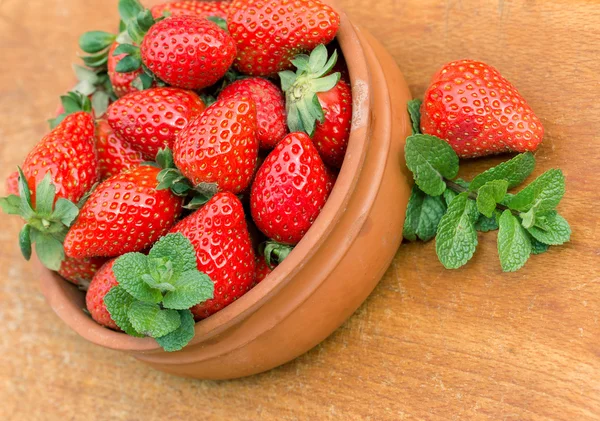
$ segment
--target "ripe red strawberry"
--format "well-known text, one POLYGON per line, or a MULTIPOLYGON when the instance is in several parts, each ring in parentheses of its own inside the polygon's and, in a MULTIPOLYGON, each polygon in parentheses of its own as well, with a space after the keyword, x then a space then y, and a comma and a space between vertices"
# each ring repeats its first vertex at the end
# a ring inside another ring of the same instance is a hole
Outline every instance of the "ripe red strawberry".
POLYGON ((470 158, 506 152, 518 152, 535 151, 542 141, 544 130, 540 121, 526 102, 513 85, 500 75, 496 69, 484 63, 472 60, 461 60, 446 64, 436 73, 426 93, 421 110, 421 125, 423 133, 437 136, 447 141, 461 158, 470 158))
POLYGON ((173 146, 173 156, 176 165, 184 176, 191 180, 194 185, 202 183, 216 183, 220 191, 228 191, 236 194, 241 192, 249 186, 253 175, 258 154, 258 142, 256 138, 256 109, 253 101, 243 96, 238 96, 219 100, 212 105, 198 118, 187 125, 179 134, 173 146))
POLYGON ((75 259, 67 257, 62 262, 58 273, 68 281, 87 290, 91 281, 95 274, 99 269, 108 259, 104 258, 95 257, 83 259, 75 259))
POLYGON ((264 258, 260 256, 261 257, 257 257, 256 262, 256 267, 255 271, 254 284, 257 284, 263 281, 272 271, 272 270, 267 264, 264 258))
POLYGON ((19 175, 17 171, 15 171, 8 176, 5 183, 6 193, 9 195, 13 194, 18 196, 19 194, 19 190, 18 185, 19 175))
POLYGON ((150 9, 154 18, 160 18, 167 10, 172 16, 191 15, 204 18, 211 17, 218 17, 223 19, 227 19, 227 12, 231 3, 230 1, 208 1, 186 0, 169 2, 156 5, 150 9))
POLYGON ((98 121, 96 136, 96 148, 98 153, 98 157, 100 176, 102 180, 106 179, 122 172, 130 168, 141 164, 144 160, 143 154, 139 151, 133 148, 129 143, 122 140, 116 135, 110 126, 105 120, 98 121))
POLYGON ((201 114, 205 110, 205 105, 197 94, 181 89, 164 87, 166 88, 154 88, 129 94, 111 104, 107 112, 108 122, 115 132, 121 139, 130 143, 133 148, 142 152, 145 158, 154 160, 158 150, 167 146, 171 148, 177 134, 192 120, 201 114))
POLYGON ((64 198, 77 203, 82 197, 98 180, 98 165, 94 141, 94 119, 89 113, 78 112, 69 115, 53 130, 42 139, 32 150, 25 159, 22 169, 32 193, 32 202, 35 203, 35 194, 37 186, 47 173, 51 173, 51 180, 56 189, 56 199, 64 198))
POLYGON ((113 259, 104 264, 96 273, 92 280, 86 295, 86 306, 92 318, 98 323, 103 326, 119 331, 121 330, 113 320, 108 311, 104 302, 104 298, 109 291, 114 287, 118 285, 117 281, 112 270, 113 265, 116 259, 113 259))
POLYGON ((219 99, 230 98, 234 96, 239 95, 250 97, 256 105, 257 123, 258 127, 257 136, 261 149, 273 149, 276 145, 287 133, 285 103, 285 99, 283 93, 278 87, 268 80, 261 78, 247 78, 235 82, 227 86, 219 95, 219 99))
POLYGON ((235 43, 229 34, 214 23, 203 18, 195 16, 175 16, 164 19, 153 25, 144 37, 140 47, 141 60, 157 77, 170 85, 186 89, 199 90, 212 85, 222 78, 231 66, 236 55, 235 43))
POLYGON ((298 54, 310 51, 320 44, 327 44, 334 39, 340 24, 340 17, 332 8, 318 0, 235 0, 230 7, 227 21, 230 34, 236 42, 238 51, 235 66, 244 74, 259 76, 269 76, 291 67, 291 59, 298 54))
POLYGON ((313 142, 323 160, 326 164, 336 168, 340 168, 343 162, 345 155, 350 134, 352 118, 352 100, 351 87, 342 79, 329 91, 316 93, 324 114, 324 123, 317 123, 313 137, 313 142))
POLYGON ((326 172, 325 166, 310 139, 305 133, 292 133, 282 140, 266 159, 262 166, 259 170, 253 183, 250 200, 252 217, 256 225, 264 234, 282 244, 297 244, 307 232, 319 214, 329 195, 328 186, 329 177, 326 172))
POLYGON ((95 256, 117 256, 130 252, 139 252, 150 246, 168 231, 175 222, 181 211, 182 199, 173 194, 168 190, 156 190, 158 183, 156 179, 160 169, 149 166, 139 166, 114 176, 100 184, 93 192, 81 210, 79 216, 67 234, 64 244, 66 256, 80 259, 95 256))
POLYGON ((120 45, 118 42, 114 42, 110 48, 108 54, 108 60, 107 64, 108 70, 108 75, 113 88, 113 90, 117 97, 121 97, 132 92, 137 92, 138 90, 131 84, 142 72, 142 68, 126 73, 117 72, 116 68, 118 64, 127 54, 122 54, 115 56, 113 54, 116 48, 120 45))
POLYGON ((337 61, 337 50, 329 58, 326 46, 320 45, 311 52, 307 60, 305 56, 299 56, 293 61, 297 68, 297 72, 285 71, 280 73, 283 88, 286 93, 287 121, 291 131, 308 133, 311 137, 324 162, 328 165, 337 168, 341 167, 345 156, 350 133, 352 118, 352 97, 350 85, 341 79, 341 73, 330 73, 337 61))
POLYGON ((180 233, 189 239, 196 250, 198 269, 208 275, 214 283, 214 298, 192 308, 191 310, 197 320, 205 318, 227 306, 247 292, 254 281, 255 259, 242 205, 238 198, 230 193, 218 193, 200 209, 177 224, 170 232, 175 233, 180 233))

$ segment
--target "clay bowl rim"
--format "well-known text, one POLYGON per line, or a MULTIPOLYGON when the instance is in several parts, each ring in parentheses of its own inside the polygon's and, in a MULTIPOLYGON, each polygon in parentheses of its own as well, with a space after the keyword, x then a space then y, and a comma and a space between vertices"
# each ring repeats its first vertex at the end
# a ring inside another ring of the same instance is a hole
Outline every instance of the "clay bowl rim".
MULTIPOLYGON (((348 67, 353 94, 353 122, 346 156, 335 186, 323 210, 311 228, 287 259, 272 272, 270 276, 243 296, 216 314, 195 324, 195 336, 186 348, 191 347, 217 335, 245 318, 277 294, 311 258, 319 248, 344 212, 345 205, 350 200, 359 177, 367 150, 371 116, 371 100, 368 90, 369 73, 365 54, 354 27, 345 13, 337 10, 341 19, 340 28, 336 37, 348 67)), ((61 319, 81 336, 93 343, 111 349, 135 353, 164 352, 153 338, 136 338, 101 326, 82 311, 81 307, 70 298, 65 288, 72 288, 60 276, 42 267, 42 289, 50 305, 61 319)))

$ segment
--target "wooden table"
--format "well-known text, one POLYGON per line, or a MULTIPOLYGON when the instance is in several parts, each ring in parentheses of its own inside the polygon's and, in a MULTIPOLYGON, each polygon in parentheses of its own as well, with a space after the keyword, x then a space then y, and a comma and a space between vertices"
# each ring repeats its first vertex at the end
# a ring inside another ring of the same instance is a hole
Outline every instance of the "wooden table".
MULTIPOLYGON (((536 175, 551 167, 561 167, 567 176, 567 194, 559 210, 573 225, 572 243, 531 259, 524 269, 514 274, 501 274, 495 248, 495 234, 480 235, 480 247, 473 261, 463 270, 447 271, 436 261, 433 244, 403 245, 376 291, 348 322, 320 346, 286 366, 252 378, 223 382, 187 381, 156 372, 126 356, 91 345, 66 328, 45 303, 37 285, 35 267, 21 260, 15 244, 19 225, 14 218, 0 217, 0 356, 0 414, 4 420, 71 419, 183 419, 187 417, 211 419, 385 419, 600 420, 600 221, 597 203, 600 167, 600 3, 592 1, 543 1, 413 0, 338 0, 355 22, 371 30, 395 56, 415 96, 422 95, 432 74, 444 62, 468 56, 496 65, 528 100, 547 128, 545 143, 539 151, 536 175)), ((69 65, 75 58, 77 35, 88 29, 113 29, 118 1, 36 0, 0 0, 0 116, 0 176, 3 180, 47 130, 45 119, 51 117, 60 94, 73 83, 69 65)), ((475 162, 464 174, 493 161, 475 162)))

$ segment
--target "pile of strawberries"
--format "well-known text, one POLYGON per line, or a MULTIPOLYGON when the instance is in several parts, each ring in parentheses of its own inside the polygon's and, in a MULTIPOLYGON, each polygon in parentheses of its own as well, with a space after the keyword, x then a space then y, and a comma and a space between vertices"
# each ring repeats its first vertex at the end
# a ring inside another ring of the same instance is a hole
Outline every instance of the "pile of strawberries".
POLYGON ((111 269, 115 258, 128 252, 144 252, 168 233, 180 233, 190 240, 196 252, 198 270, 208 275, 214 283, 214 298, 191 308, 196 320, 206 318, 238 299, 257 283, 262 281, 305 235, 326 203, 345 155, 351 124, 352 102, 347 70, 331 46, 341 22, 338 13, 318 0, 291 0, 179 1, 146 9, 136 0, 120 0, 121 27, 118 35, 94 30, 81 36, 85 66, 77 67, 78 85, 64 97, 51 131, 31 150, 18 170, 7 182, 11 195, 1 201, 5 212, 19 215, 27 222, 20 234, 20 247, 28 259, 34 244, 40 261, 86 291, 89 314, 99 323, 118 330, 104 306, 103 298, 117 282, 111 269))

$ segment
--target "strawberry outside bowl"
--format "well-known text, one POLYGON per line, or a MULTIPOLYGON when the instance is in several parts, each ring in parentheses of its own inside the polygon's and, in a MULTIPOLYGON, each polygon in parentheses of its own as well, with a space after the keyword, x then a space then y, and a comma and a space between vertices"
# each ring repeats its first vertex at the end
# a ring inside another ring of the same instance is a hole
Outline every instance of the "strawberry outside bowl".
POLYGON ((402 75, 393 59, 371 35, 353 25, 344 13, 340 13, 341 24, 337 40, 348 64, 353 92, 353 123, 347 154, 336 185, 326 205, 310 230, 286 260, 262 282, 242 297, 221 311, 196 324, 194 338, 182 351, 172 353, 164 352, 152 338, 135 338, 100 326, 86 314, 84 293, 52 272, 41 269, 41 286, 47 301, 61 319, 86 340, 107 348, 128 353, 156 369, 181 376, 203 379, 231 379, 263 372, 292 360, 320 343, 349 318, 373 290, 390 264, 402 239, 402 227, 410 191, 411 177, 405 168, 403 155, 404 141, 409 134, 411 125, 406 109, 410 93, 402 75))

